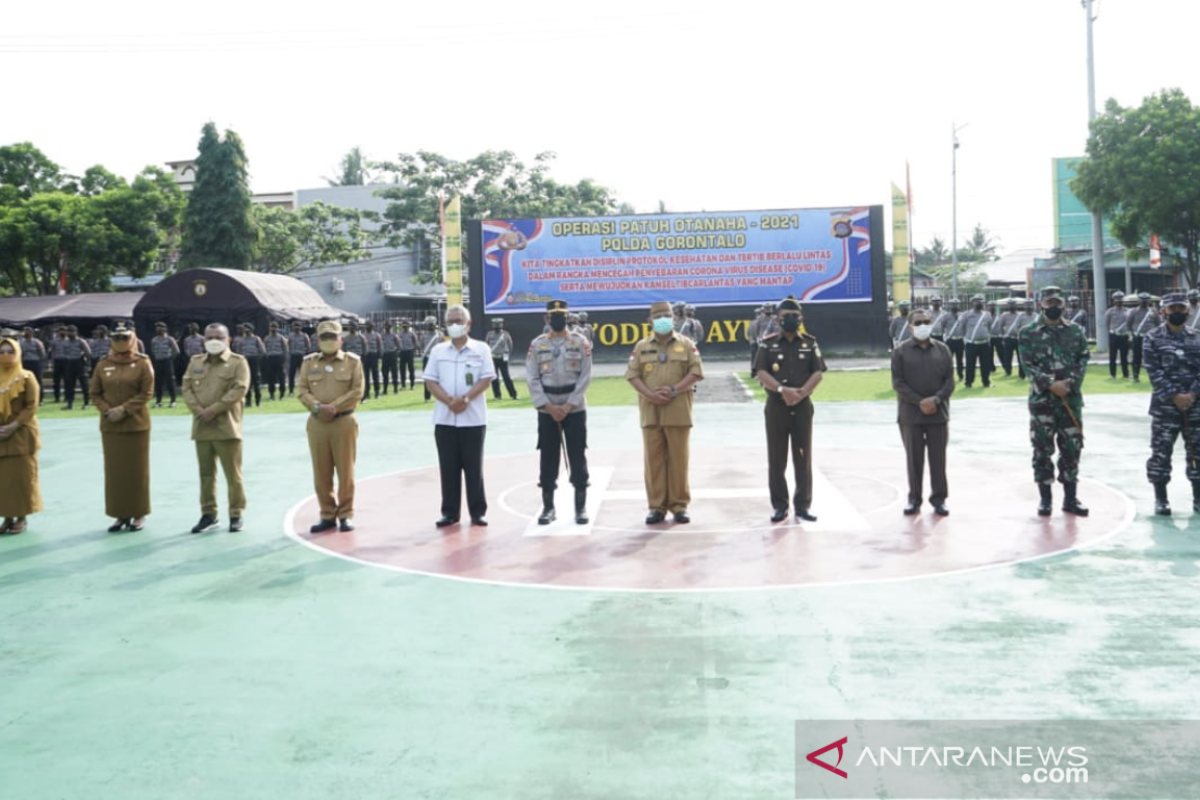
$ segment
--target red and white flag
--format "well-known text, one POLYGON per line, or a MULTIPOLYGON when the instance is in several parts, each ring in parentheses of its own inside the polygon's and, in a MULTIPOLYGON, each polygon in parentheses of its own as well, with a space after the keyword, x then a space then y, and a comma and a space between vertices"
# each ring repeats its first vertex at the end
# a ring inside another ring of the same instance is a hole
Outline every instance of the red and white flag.
POLYGON ((1161 259, 1160 244, 1158 235, 1152 234, 1150 238, 1149 254, 1150 266, 1153 270, 1161 268, 1161 259))

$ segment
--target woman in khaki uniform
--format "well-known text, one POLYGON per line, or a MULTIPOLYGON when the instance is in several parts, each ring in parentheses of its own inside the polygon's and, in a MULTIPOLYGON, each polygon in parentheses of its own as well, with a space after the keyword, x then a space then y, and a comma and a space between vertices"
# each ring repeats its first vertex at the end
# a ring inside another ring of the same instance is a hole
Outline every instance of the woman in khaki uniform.
POLYGON ((150 479, 149 461, 150 419, 148 404, 153 394, 155 377, 150 359, 135 350, 133 332, 120 323, 111 334, 111 353, 94 367, 90 387, 90 399, 101 415, 100 425, 105 463, 106 514, 117 519, 108 532, 117 532, 123 529, 138 531, 144 527, 144 517, 150 513, 149 485, 150 479))
POLYGON ((41 445, 36 414, 39 401, 40 387, 33 373, 22 368, 20 345, 16 337, 5 336, 0 341, 0 488, 0 513, 4 518, 0 534, 19 534, 26 530, 28 515, 43 510, 38 481, 37 451, 41 445))

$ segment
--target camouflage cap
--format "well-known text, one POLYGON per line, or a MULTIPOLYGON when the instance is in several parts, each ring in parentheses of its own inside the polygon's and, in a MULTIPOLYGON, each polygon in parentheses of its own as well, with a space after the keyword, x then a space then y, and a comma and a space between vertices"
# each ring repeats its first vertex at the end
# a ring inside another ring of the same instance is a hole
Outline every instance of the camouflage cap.
POLYGON ((1162 304, 1164 307, 1174 305, 1188 305, 1187 296, 1181 292, 1171 292, 1162 296, 1162 304))
POLYGON ((1061 289, 1056 286, 1046 286, 1041 288, 1039 295, 1040 300, 1043 302, 1050 300, 1055 300, 1062 301, 1061 289))

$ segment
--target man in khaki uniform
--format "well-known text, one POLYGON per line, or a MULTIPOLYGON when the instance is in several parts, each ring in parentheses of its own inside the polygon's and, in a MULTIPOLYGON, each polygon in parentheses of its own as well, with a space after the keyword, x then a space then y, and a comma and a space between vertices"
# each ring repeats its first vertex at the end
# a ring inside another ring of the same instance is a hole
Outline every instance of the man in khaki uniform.
POLYGON ((688 480, 688 453, 693 395, 692 386, 703 379, 701 360, 695 343, 675 331, 672 310, 669 302, 661 301, 651 305, 650 318, 654 333, 636 344, 630 357, 626 377, 639 395, 639 405, 644 444, 644 471, 650 513, 646 517, 647 525, 663 522, 667 511, 672 512, 675 522, 683 524, 691 521, 687 509, 690 499, 688 480))
POLYGON ((205 353, 190 357, 184 380, 183 399, 193 415, 192 437, 195 442, 200 474, 202 516, 191 533, 201 533, 218 528, 217 476, 216 472, 218 459, 227 482, 231 532, 242 531, 244 510, 246 503, 242 472, 242 420, 246 393, 250 382, 250 369, 245 357, 231 352, 229 331, 224 325, 213 323, 206 328, 204 338, 205 353))
POLYGON ((318 352, 308 355, 302 362, 297 389, 299 399, 311 413, 307 429, 314 476, 314 487, 320 506, 320 521, 309 529, 313 533, 322 533, 338 528, 344 532, 353 531, 354 469, 358 428, 353 413, 364 394, 364 370, 359 356, 342 350, 342 328, 340 322, 328 320, 317 325, 318 352), (335 499, 334 472, 337 476, 337 491, 335 499))

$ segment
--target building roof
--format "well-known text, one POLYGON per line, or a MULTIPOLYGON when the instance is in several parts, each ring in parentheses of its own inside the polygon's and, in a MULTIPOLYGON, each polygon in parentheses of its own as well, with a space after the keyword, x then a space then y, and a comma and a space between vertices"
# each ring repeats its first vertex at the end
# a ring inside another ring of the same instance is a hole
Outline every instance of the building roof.
POLYGON ((291 276, 224 269, 197 268, 179 272, 164 279, 144 294, 134 310, 138 318, 222 319, 227 316, 246 318, 260 315, 279 320, 293 319, 311 321, 350 315, 327 304, 311 286, 291 276))
POLYGON ((112 293, 97 293, 0 298, 0 324, 17 327, 28 325, 37 326, 66 322, 78 323, 89 321, 109 323, 112 319, 131 318, 135 306, 144 294, 139 292, 116 292, 112 293))

